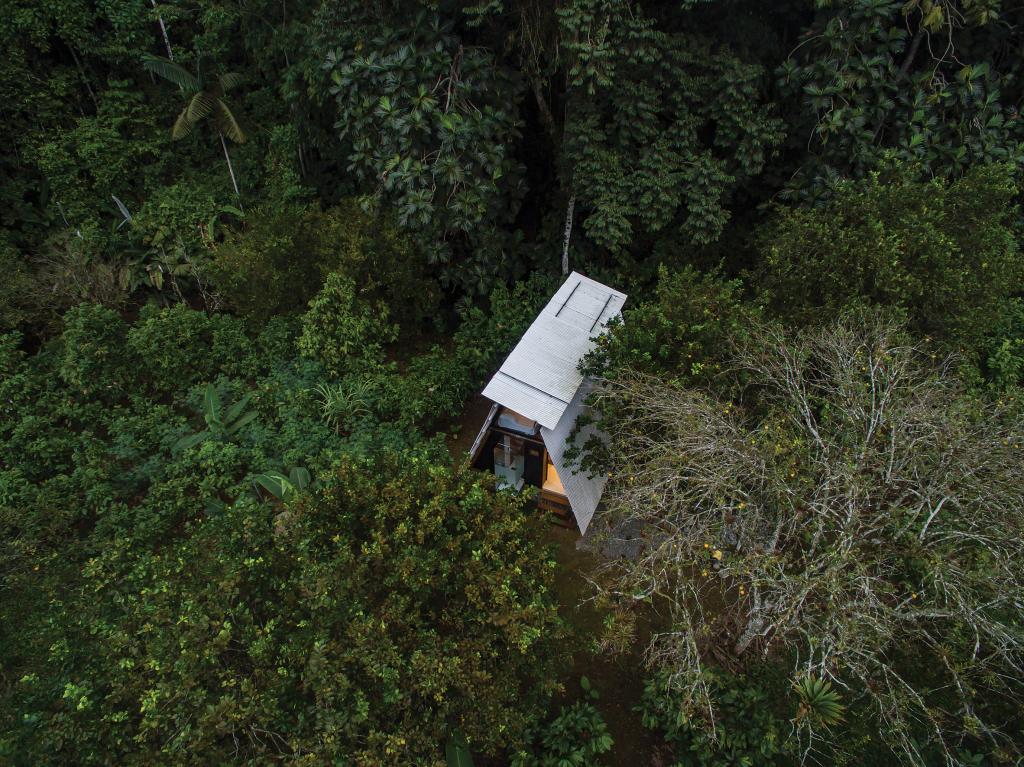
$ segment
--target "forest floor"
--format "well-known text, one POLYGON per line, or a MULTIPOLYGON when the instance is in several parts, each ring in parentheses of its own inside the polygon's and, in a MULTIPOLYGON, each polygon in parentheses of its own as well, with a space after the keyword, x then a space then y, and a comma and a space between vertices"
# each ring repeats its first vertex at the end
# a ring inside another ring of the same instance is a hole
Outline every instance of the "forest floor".
POLYGON ((476 395, 468 400, 455 426, 455 430, 446 436, 446 444, 454 460, 460 461, 470 449, 486 418, 492 405, 492 401, 480 395, 476 395))
POLYGON ((596 608, 591 598, 594 591, 584 575, 596 565, 597 555, 576 549, 578 531, 551 524, 548 537, 556 547, 556 556, 559 566, 556 588, 562 614, 576 632, 572 672, 565 681, 566 689, 563 702, 568 703, 586 697, 578 681, 585 676, 600 696, 594 703, 604 717, 614 744, 612 752, 604 756, 604 762, 615 767, 643 767, 659 764, 658 740, 651 731, 643 727, 640 714, 636 709, 640 703, 645 675, 641 651, 644 642, 640 636, 631 651, 613 655, 595 652, 589 643, 602 632, 605 611, 596 608))

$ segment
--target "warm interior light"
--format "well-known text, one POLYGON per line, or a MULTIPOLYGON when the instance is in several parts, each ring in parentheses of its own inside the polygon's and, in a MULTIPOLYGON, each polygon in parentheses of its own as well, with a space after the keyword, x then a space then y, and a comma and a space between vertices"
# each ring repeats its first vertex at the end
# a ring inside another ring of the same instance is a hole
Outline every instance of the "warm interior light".
POLYGON ((543 489, 563 495, 565 495, 565 491, 562 482, 550 457, 550 453, 546 453, 546 465, 545 476, 543 485, 543 489))

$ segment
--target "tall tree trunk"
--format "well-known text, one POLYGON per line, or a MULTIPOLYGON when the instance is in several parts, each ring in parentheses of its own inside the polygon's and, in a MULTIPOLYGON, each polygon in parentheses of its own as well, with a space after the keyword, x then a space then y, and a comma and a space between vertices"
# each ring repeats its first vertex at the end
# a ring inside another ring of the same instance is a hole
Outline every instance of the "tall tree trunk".
POLYGON ((240 194, 228 149, 223 133, 221 132, 219 135, 234 190, 236 195, 239 199, 239 204, 241 208, 240 194))
POLYGON ((561 266, 563 275, 568 275, 569 271, 569 248, 572 228, 575 203, 575 194, 573 193, 570 197, 568 202, 566 214, 563 245, 562 259, 561 266))
POLYGON ((896 81, 900 82, 907 76, 918 51, 920 44, 926 33, 925 29, 922 25, 918 30, 913 38, 907 54, 897 74, 896 81))
POLYGON ((553 143, 556 150, 560 143, 560 133, 557 124, 545 97, 543 91, 543 85, 539 75, 533 74, 529 77, 541 119, 553 143))
POLYGON ((67 43, 67 48, 71 53, 74 61, 89 95, 93 103, 97 113, 99 112, 99 106, 97 98, 92 88, 87 74, 73 46, 67 43))
MULTIPOLYGON (((551 139, 553 150, 560 155, 556 160, 561 161, 561 155, 563 151, 561 133, 543 91, 543 83, 538 74, 534 73, 529 76, 541 119, 551 139)), ((571 173, 570 180, 565 186, 569 187, 570 193, 566 211, 561 268, 563 275, 567 275, 569 271, 569 248, 571 236, 575 203, 575 193, 571 191, 571 173)))
POLYGON ((166 26, 162 16, 157 8, 156 0, 150 0, 152 6, 157 15, 159 25, 167 53, 168 60, 173 61, 173 54, 166 26))

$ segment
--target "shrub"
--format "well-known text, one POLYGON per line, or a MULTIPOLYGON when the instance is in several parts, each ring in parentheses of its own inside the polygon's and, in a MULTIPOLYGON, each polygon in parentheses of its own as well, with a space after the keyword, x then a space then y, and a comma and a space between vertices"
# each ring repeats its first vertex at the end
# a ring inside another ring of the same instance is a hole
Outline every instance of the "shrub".
POLYGON ((220 208, 216 198, 218 193, 212 180, 204 183, 201 177, 165 186, 156 186, 132 218, 132 230, 141 237, 145 244, 156 248, 170 247, 182 241, 188 248, 202 248, 204 244, 204 228, 220 208))
POLYGON ((654 374, 665 374, 688 384, 707 382, 721 370, 723 361, 731 346, 745 336, 756 312, 742 302, 742 283, 738 280, 727 280, 714 273, 702 273, 691 267, 673 272, 662 266, 654 299, 626 309, 624 322, 613 325, 611 332, 600 337, 585 365, 589 373, 605 376, 624 368, 654 374))
MULTIPOLYGON (((701 710, 714 707, 703 677, 703 659, 712 653, 738 666, 777 653, 799 659, 800 673, 857 688, 872 711, 878 738, 908 764, 923 765, 926 746, 951 763, 955 750, 984 740, 1017 757, 1021 752, 1008 714, 1023 691, 1018 669, 1024 650, 1016 609, 1024 582, 1024 547, 1019 536, 1023 496, 1020 475, 1024 422, 1014 396, 986 399, 970 395, 948 365, 937 365, 927 347, 914 346, 901 327, 877 312, 849 315, 829 325, 788 334, 775 325, 758 327, 731 362, 749 384, 737 399, 716 398, 703 391, 635 373, 607 381, 597 397, 614 458, 594 530, 644 530, 640 555, 602 565, 612 594, 665 595, 658 608, 671 615, 673 631, 653 635, 647 652, 701 710)), ((801 717, 798 730, 821 733, 813 717, 801 717)))
POLYGON ((829 319, 841 309, 859 305, 881 305, 906 313, 911 329, 921 335, 933 335, 974 352, 997 323, 1006 298, 1021 290, 1024 275, 1016 241, 1015 185, 1008 170, 999 166, 980 166, 951 182, 935 179, 924 183, 915 179, 912 168, 897 168, 859 182, 841 182, 833 199, 821 208, 777 208, 775 219, 761 234, 762 263, 759 276, 769 311, 790 323, 812 323, 829 319))
POLYGON ((984 368, 988 379, 997 389, 1004 390, 1024 383, 1024 300, 1018 298, 1007 302, 1003 315, 984 351, 984 368))
POLYGON ((245 231, 228 233, 207 270, 210 278, 231 304, 247 315, 263 318, 277 314, 300 311, 321 288, 329 274, 338 272, 350 278, 359 286, 360 294, 387 303, 400 323, 413 323, 434 312, 439 297, 436 283, 424 275, 424 263, 417 256, 409 239, 401 235, 385 217, 368 215, 353 201, 347 200, 326 211, 286 205, 250 212, 245 231))
MULTIPOLYGON (((536 727, 530 737, 531 745, 514 755, 511 760, 511 767, 598 767, 604 763, 600 756, 611 751, 614 742, 609 734, 603 716, 590 700, 584 700, 562 707, 555 718, 536 727)), ((581 684, 590 699, 596 700, 599 696, 586 677, 581 677, 581 684)))
POLYGON ((24 292, 20 298, 31 313, 31 320, 47 331, 59 328, 61 315, 69 308, 84 302, 99 304, 116 309, 123 305, 126 295, 120 286, 116 267, 105 257, 111 235, 102 228, 93 224, 84 224, 78 229, 57 231, 42 243, 40 252, 34 259, 31 277, 21 282, 24 292))
POLYGON ((252 344, 246 334, 242 320, 226 315, 210 316, 182 305, 177 305, 166 310, 151 306, 144 307, 138 320, 127 333, 128 346, 141 360, 143 372, 150 384, 159 391, 168 392, 182 390, 197 382, 213 380, 218 374, 239 375, 250 369, 252 344))
POLYGON ((61 337, 62 351, 60 366, 60 375, 64 382, 85 394, 103 391, 119 390, 131 373, 131 355, 126 347, 127 327, 117 312, 95 304, 82 304, 69 310, 64 317, 64 331, 61 337))
POLYGON ((640 706, 644 726, 661 733, 666 743, 672 748, 679 763, 703 767, 767 767, 794 764, 786 749, 783 734, 789 731, 789 723, 774 711, 773 698, 766 684, 747 675, 734 675, 721 670, 704 669, 705 682, 717 704, 714 721, 710 721, 687 705, 687 696, 672 685, 670 675, 658 673, 646 682, 640 706))
POLYGON ((351 369, 380 364, 384 345, 394 342, 398 336, 398 326, 388 322, 389 314, 387 306, 381 302, 369 302, 357 293, 356 285, 351 279, 339 273, 333 273, 328 279, 323 288, 309 304, 309 310, 302 316, 302 333, 298 341, 298 348, 304 356, 318 361, 332 374, 338 376, 351 369))
POLYGON ((4 236, 0 234, 0 271, 5 277, 0 283, 0 333, 16 328, 33 320, 35 316, 30 299, 32 292, 32 279, 26 264, 15 247, 9 244, 4 236))
MULTIPOLYGON (((225 507, 199 522, 188 517, 162 538, 139 540, 130 527, 83 563, 77 582, 65 585, 60 605, 34 665, 18 668, 21 681, 12 693, 8 745, 28 763, 105 764, 270 764, 286 752, 315 754, 317 763, 360 766, 437 764, 450 728, 463 732, 473 752, 493 756, 506 746, 517 747, 553 691, 564 653, 564 632, 552 594, 554 567, 521 498, 493 490, 493 484, 469 469, 450 470, 414 451, 370 462, 343 459, 320 492, 299 499, 276 516, 271 508, 246 501, 225 507)), ((164 528, 180 514, 202 515, 188 487, 208 473, 201 492, 235 492, 228 479, 243 466, 237 450, 210 443, 186 456, 190 463, 146 501, 147 534, 164 528)))

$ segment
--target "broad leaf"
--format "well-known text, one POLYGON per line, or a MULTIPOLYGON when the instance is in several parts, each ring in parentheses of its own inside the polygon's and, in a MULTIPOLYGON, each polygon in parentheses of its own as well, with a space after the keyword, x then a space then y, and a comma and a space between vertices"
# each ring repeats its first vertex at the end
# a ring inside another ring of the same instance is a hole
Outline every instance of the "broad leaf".
POLYGON ((445 748, 447 767, 473 767, 473 763, 472 756, 464 737, 459 733, 455 733, 448 741, 445 748))
POLYGON ((239 417, 251 400, 251 394, 247 393, 230 407, 224 417, 224 421, 229 424, 239 417))
POLYGON ((225 92, 235 87, 241 83, 244 77, 239 73, 234 72, 230 72, 219 75, 218 79, 221 90, 225 92))
POLYGON ((267 472, 254 477, 254 481, 256 482, 271 494, 280 499, 284 499, 295 490, 287 478, 279 472, 267 472))
POLYGON ((209 424, 221 423, 221 403, 220 396, 216 388, 212 383, 208 383, 204 392, 203 405, 204 416, 209 424))
POLYGON ((165 58, 153 56, 147 56, 143 61, 143 67, 148 71, 160 77, 173 83, 188 92, 193 92, 199 89, 199 83, 195 76, 177 64, 165 58))
POLYGON ((229 435, 233 435, 258 417, 258 413, 254 412, 249 412, 233 423, 227 425, 226 432, 229 435))
POLYGON ((218 129, 229 138, 236 143, 244 143, 246 140, 246 136, 238 124, 233 114, 230 109, 223 100, 217 98, 215 109, 215 119, 218 129))
POLYGON ((311 479, 309 472, 303 467, 293 467, 289 474, 289 478, 292 484, 300 491, 305 489, 310 485, 311 479))
POLYGON ((193 125, 197 124, 212 113, 216 106, 216 97, 205 91, 201 91, 196 93, 189 102, 186 112, 188 121, 193 125))
POLYGON ((206 429, 197 433, 180 438, 172 447, 172 453, 179 453, 203 442, 211 437, 211 433, 206 429))
POLYGON ((189 106, 186 105, 176 120, 172 130, 172 140, 179 140, 186 137, 191 134, 196 124, 188 119, 189 106))

